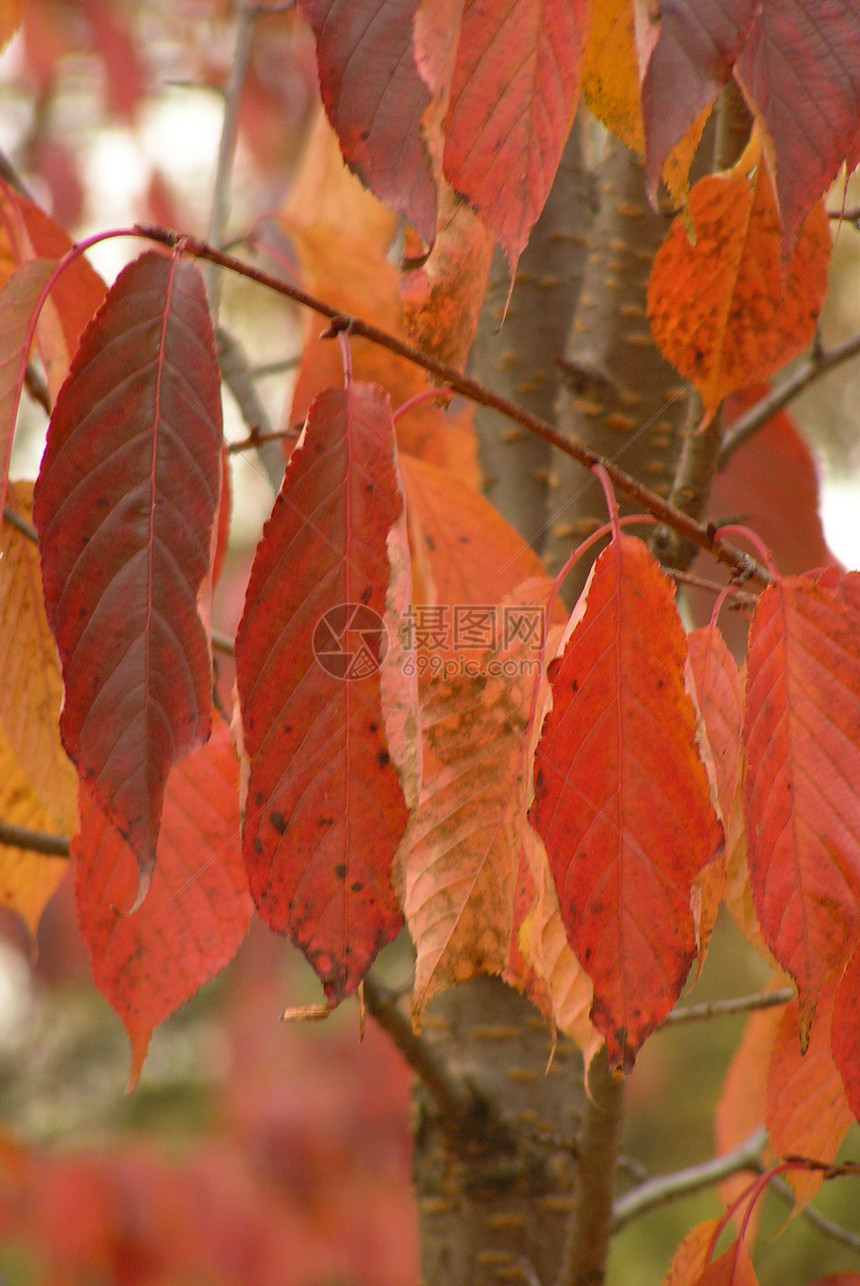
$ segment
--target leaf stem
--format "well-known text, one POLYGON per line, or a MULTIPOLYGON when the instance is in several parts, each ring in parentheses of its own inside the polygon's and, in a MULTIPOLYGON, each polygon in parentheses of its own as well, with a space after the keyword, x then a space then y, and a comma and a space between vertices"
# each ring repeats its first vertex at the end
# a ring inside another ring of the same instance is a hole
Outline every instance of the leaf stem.
POLYGON ((544 440, 588 469, 601 465, 616 488, 642 505, 645 510, 742 575, 765 586, 771 579, 769 573, 747 554, 725 541, 717 538, 711 528, 695 521, 607 459, 559 433, 553 426, 491 390, 477 381, 416 347, 359 318, 345 316, 332 306, 300 289, 215 248, 204 241, 157 226, 136 225, 137 234, 170 247, 181 243, 183 251, 237 273, 330 319, 333 333, 341 329, 368 339, 427 371, 435 380, 477 404, 496 411, 544 440))

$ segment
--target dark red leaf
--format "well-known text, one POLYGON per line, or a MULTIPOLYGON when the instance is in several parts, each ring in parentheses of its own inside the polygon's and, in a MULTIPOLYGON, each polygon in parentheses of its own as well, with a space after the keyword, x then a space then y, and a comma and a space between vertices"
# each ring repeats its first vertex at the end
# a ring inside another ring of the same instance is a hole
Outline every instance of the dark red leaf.
POLYGON ((63 741, 89 790, 138 855, 144 892, 155 854, 165 783, 171 767, 207 739, 210 723, 210 658, 196 598, 209 569, 211 538, 220 489, 221 403, 213 333, 201 277, 192 262, 150 252, 123 271, 83 339, 54 411, 35 497, 34 517, 40 536, 46 608, 62 660, 65 696, 61 722, 63 741))
POLYGON ((800 224, 832 182, 843 160, 860 143, 860 11, 855 0, 829 0, 825 5, 807 0, 772 0, 757 7, 756 19, 735 71, 755 111, 771 140, 765 151, 772 169, 783 226, 783 251, 788 253, 800 224))
POLYGON ((447 122, 443 172, 452 185, 476 210, 502 243, 510 263, 514 266, 546 201, 575 112, 580 86, 582 53, 588 32, 589 7, 584 0, 465 0, 447 122))
POLYGON ((579 618, 561 658, 549 668, 554 701, 546 718, 536 759, 535 800, 529 817, 545 843, 571 945, 594 984, 593 1021, 606 1038, 611 1061, 629 1070, 643 1041, 669 1011, 679 995, 695 953, 691 884, 715 850, 721 834, 710 800, 706 774, 696 749, 694 709, 684 686, 685 637, 674 602, 673 587, 641 540, 622 535, 603 551, 596 562, 579 618))
POLYGON ((394 429, 387 392, 375 385, 351 382, 347 388, 324 391, 311 406, 304 435, 291 456, 284 482, 256 554, 236 643, 237 678, 246 752, 250 766, 243 844, 251 889, 260 912, 273 928, 289 933, 315 967, 330 998, 338 999, 354 991, 379 949, 397 933, 403 921, 390 884, 390 865, 406 825, 407 811, 386 730, 380 690, 380 665, 385 655, 385 610, 391 570, 386 542, 404 507, 394 459, 394 429))
POLYGON ((338 136, 346 162, 378 197, 403 213, 429 245, 436 230, 436 192, 429 153, 421 131, 422 118, 431 101, 431 93, 416 69, 413 50, 413 24, 420 0, 301 0, 301 7, 316 36, 320 85, 327 114, 338 136))
POLYGON ((674 145, 682 138, 698 115, 714 98, 726 82, 747 35, 756 9, 755 0, 723 0, 718 4, 703 3, 699 0, 661 0, 659 33, 642 80, 642 111, 646 142, 646 173, 650 195, 654 198, 663 166, 674 145))

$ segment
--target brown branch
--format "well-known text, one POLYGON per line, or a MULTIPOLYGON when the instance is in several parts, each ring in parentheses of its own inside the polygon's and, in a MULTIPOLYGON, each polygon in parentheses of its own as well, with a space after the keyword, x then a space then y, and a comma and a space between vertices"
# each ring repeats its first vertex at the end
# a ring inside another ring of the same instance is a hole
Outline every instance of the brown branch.
POLYGON ((623 1118, 623 1079, 615 1077, 609 1067, 605 1046, 594 1058, 588 1071, 588 1097, 579 1155, 579 1190, 568 1233, 568 1240, 557 1286, 600 1286, 605 1277, 609 1240, 613 1230, 614 1210, 612 1199, 623 1118))
POLYGON ((795 998, 794 988, 787 987, 776 991, 759 993, 696 1004, 671 1011, 663 1021, 662 1027, 691 1021, 702 1020, 773 1007, 788 1003, 795 998))
POLYGON ((218 250, 204 241, 157 226, 136 224, 136 231, 142 236, 173 248, 179 246, 188 253, 241 275, 328 318, 333 324, 325 334, 332 336, 343 330, 364 337, 427 371, 435 380, 475 403, 492 409, 546 441, 590 470, 600 465, 616 488, 639 503, 646 511, 734 570, 745 580, 754 580, 764 586, 770 582, 771 576, 748 555, 728 542, 717 538, 711 528, 695 521, 619 468, 609 460, 558 433, 551 425, 497 394, 475 380, 408 343, 361 319, 345 316, 336 308, 288 283, 218 250))
POLYGON ((785 406, 815 381, 852 357, 860 353, 860 332, 842 343, 827 350, 816 347, 808 358, 774 389, 758 401, 736 420, 724 436, 719 459, 720 467, 724 467, 731 455, 785 406))
POLYGON ((18 826, 0 819, 0 843, 50 856, 70 857, 70 841, 68 837, 55 835, 18 826))
POLYGON ((367 1009, 392 1040, 409 1065, 418 1076, 433 1099, 445 1120, 454 1125, 467 1119, 479 1108, 486 1110, 486 1104, 480 1104, 466 1083, 453 1075, 434 1049, 413 1031, 411 1020, 400 1007, 397 994, 371 973, 364 978, 364 996, 367 1009))

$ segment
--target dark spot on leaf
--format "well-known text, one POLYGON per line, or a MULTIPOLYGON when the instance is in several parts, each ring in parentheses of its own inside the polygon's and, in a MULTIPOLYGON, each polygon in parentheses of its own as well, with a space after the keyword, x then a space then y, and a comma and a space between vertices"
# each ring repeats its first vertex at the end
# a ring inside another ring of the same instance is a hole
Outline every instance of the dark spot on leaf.
POLYGON ((377 730, 377 725, 374 721, 369 724, 369 731, 374 734, 377 730))
POLYGON ((264 797, 262 791, 257 791, 254 797, 255 805, 258 807, 262 806, 263 801, 264 797))
POLYGON ((258 838, 254 840, 253 847, 253 851, 257 854, 261 854, 263 850, 263 845, 261 840, 258 838))
POLYGON ((372 596, 372 586, 367 585, 363 590, 360 597, 362 603, 367 604, 370 600, 372 596))
POLYGON ((339 880, 344 880, 346 873, 346 864, 340 863, 335 866, 334 871, 335 877, 339 880))
POLYGON ((282 835, 286 832, 287 824, 285 817, 281 812, 276 810, 270 814, 270 822, 277 832, 282 835))
POLYGON ((428 535, 426 537, 426 544, 429 550, 434 551, 436 547, 435 542, 432 536, 428 535))
POLYGON ((461 534, 458 538, 458 543, 462 544, 466 544, 470 543, 470 539, 468 536, 461 534))
POLYGON ((354 881, 351 885, 351 890, 355 893, 361 892, 364 886, 361 881, 354 881))
POLYGON ((376 757, 381 768, 386 768, 390 761, 390 757, 387 751, 383 750, 379 750, 376 757))
POLYGON ((323 816, 318 819, 317 825, 320 827, 331 826, 334 822, 334 817, 329 817, 323 816))
POLYGON ((365 483, 365 488, 368 493, 372 493, 375 489, 375 485, 373 481, 365 483))

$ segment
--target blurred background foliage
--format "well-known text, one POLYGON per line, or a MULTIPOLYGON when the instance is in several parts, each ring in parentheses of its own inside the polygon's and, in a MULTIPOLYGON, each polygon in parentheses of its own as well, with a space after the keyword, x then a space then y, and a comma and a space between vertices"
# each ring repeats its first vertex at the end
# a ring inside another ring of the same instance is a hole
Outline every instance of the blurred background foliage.
MULTIPOLYGON (((67 879, 44 915, 35 945, 12 914, 0 915, 0 1270, 9 1286, 405 1286, 417 1282, 417 1231, 409 1173, 409 1072, 389 1041, 370 1021, 361 1041, 357 1006, 349 1003, 322 1025, 278 1024, 282 1009, 319 999, 310 971, 293 950, 256 924, 233 965, 156 1033, 138 1090, 126 1098, 127 1049, 121 1025, 91 985, 67 879)), ((27 0, 22 28, 0 56, 0 152, 37 201, 73 236, 141 220, 205 235, 236 27, 231 5, 208 0, 27 0)), ((230 222, 289 264, 290 246, 278 225, 316 104, 316 74, 311 36, 288 3, 259 7, 239 115, 230 222)), ((739 1015, 665 1029, 649 1041, 630 1080, 621 1190, 650 1175, 707 1160, 714 1152, 714 1107, 745 1022, 739 1015)), ((301 346, 302 324, 294 310, 241 282, 225 283, 221 317, 262 375, 255 383, 268 419, 277 427, 289 415, 290 362, 301 346)), ((611 1279, 629 1286, 657 1286, 686 1230, 723 1208, 713 1188, 634 1221, 615 1239, 611 1279)), ((768 1196, 762 1232, 761 1281, 767 1286, 791 1286, 827 1272, 859 1270, 860 1256, 797 1220, 770 1246, 791 1211, 783 1199, 768 1196)), ((253 454, 234 458, 234 543, 219 593, 216 626, 230 632, 238 619, 251 551, 274 494, 272 462, 253 454)), ((833 478, 859 465, 856 426, 860 371, 856 363, 807 392, 795 409, 833 478)), ((702 976, 683 1002, 757 990, 767 981, 765 968, 727 917, 722 917, 702 976)), ((821 329, 826 344, 844 339, 860 325, 860 237, 848 226, 837 235, 832 287, 821 329)), ((41 451, 45 420, 31 404, 16 447, 13 476, 33 477, 41 451)), ((848 1228, 860 1229, 856 1183, 825 1184, 818 1207, 848 1228)), ((107 280, 138 251, 136 243, 112 241, 92 255, 107 280)), ((395 983, 409 971, 408 946, 398 942, 384 955, 380 967, 395 983)), ((227 434, 237 440, 248 433, 236 406, 227 399, 227 434)), ((860 1129, 854 1126, 842 1154, 860 1156, 860 1129)), ((830 528, 831 543, 847 558, 850 538, 830 528)), ((228 696, 233 675, 221 664, 222 691, 228 696)))

